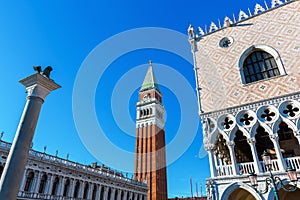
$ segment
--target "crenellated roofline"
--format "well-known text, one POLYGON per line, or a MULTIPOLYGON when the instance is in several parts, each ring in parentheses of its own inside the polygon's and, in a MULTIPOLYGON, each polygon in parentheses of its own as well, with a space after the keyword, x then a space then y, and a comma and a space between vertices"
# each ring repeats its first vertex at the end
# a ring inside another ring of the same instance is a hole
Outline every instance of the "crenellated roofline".
POLYGON ((200 38, 224 29, 231 26, 235 26, 237 24, 270 11, 286 5, 288 4, 300 0, 271 0, 271 6, 269 6, 264 0, 264 6, 261 5, 257 3, 254 8, 254 12, 252 13, 249 7, 247 12, 240 10, 238 17, 237 19, 233 13, 232 20, 230 17, 226 16, 224 19, 223 25, 222 25, 220 20, 218 20, 218 23, 212 22, 211 23, 208 30, 206 24, 204 29, 200 27, 198 27, 196 31, 193 26, 189 24, 188 30, 188 34, 189 40, 196 40, 200 38))

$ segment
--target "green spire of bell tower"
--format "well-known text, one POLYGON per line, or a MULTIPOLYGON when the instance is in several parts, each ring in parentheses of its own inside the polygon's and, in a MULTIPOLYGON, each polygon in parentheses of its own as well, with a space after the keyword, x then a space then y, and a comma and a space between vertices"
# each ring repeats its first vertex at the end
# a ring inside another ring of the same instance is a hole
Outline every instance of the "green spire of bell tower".
POLYGON ((155 78, 152 66, 152 62, 150 59, 149 63, 149 67, 143 83, 141 88, 140 91, 143 91, 151 89, 155 89, 160 92, 159 86, 158 86, 156 78, 155 78))

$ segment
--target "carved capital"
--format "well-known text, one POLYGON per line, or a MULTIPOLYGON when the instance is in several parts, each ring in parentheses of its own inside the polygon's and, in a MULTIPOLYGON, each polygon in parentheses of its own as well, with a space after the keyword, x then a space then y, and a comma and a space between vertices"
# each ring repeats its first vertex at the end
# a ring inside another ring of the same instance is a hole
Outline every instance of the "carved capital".
POLYGON ((25 86, 26 88, 27 93, 27 97, 38 97, 44 100, 48 94, 52 91, 61 87, 53 81, 48 78, 47 78, 40 74, 34 74, 21 80, 19 82, 25 86))
POLYGON ((227 144, 228 146, 232 147, 236 144, 232 141, 228 141, 227 144))
POLYGON ((278 141, 279 137, 278 138, 278 134, 271 134, 273 135, 269 135, 269 137, 271 140, 275 140, 278 141))
POLYGON ((207 152, 208 151, 213 151, 215 147, 215 145, 213 144, 205 144, 205 146, 204 146, 207 152))
POLYGON ((249 144, 253 144, 257 141, 256 140, 253 136, 252 138, 248 138, 247 141, 249 144))
POLYGON ((300 130, 298 130, 294 132, 294 135, 299 136, 300 136, 300 130))

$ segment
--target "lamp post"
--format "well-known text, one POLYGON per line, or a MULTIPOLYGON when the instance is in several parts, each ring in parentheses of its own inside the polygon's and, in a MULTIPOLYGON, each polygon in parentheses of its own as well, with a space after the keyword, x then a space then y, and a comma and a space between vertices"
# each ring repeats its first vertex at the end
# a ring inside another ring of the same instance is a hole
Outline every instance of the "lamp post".
POLYGON ((296 190, 297 188, 297 180, 298 180, 297 176, 295 168, 294 170, 289 164, 286 170, 288 176, 290 181, 293 183, 292 187, 290 188, 283 184, 282 180, 277 176, 274 176, 272 172, 272 166, 270 154, 266 151, 264 151, 262 157, 264 163, 266 167, 266 170, 269 171, 269 177, 268 177, 265 179, 266 185, 264 190, 260 191, 257 188, 258 185, 257 176, 255 173, 250 173, 249 178, 251 184, 255 189, 258 193, 264 194, 268 192, 269 188, 270 187, 274 189, 274 195, 276 199, 277 200, 279 200, 278 192, 278 188, 277 184, 282 186, 283 189, 288 192, 292 192, 296 190))

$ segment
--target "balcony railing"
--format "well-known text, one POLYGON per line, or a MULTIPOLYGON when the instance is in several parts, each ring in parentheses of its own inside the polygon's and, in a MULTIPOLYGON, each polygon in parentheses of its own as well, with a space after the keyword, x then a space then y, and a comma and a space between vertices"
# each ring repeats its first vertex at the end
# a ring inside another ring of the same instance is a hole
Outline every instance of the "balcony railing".
MULTIPOLYGON (((247 175, 251 173, 251 172, 255 172, 255 163, 253 162, 249 162, 245 163, 238 163, 237 166, 238 171, 237 174, 240 175, 247 175)), ((220 177, 228 176, 232 176, 234 175, 232 166, 230 165, 218 165, 220 166, 216 166, 217 174, 217 176, 222 176, 220 177)), ((284 158, 285 163, 298 171, 300 171, 300 156, 298 157, 294 157, 284 158)), ((279 164, 277 159, 273 159, 272 162, 272 171, 275 172, 280 172, 279 164)), ((263 173, 267 172, 266 167, 263 162, 264 161, 260 161, 259 165, 261 166, 262 172, 263 173)))
POLYGON ((218 176, 229 176, 233 175, 233 173, 232 166, 230 165, 224 165, 222 166, 217 166, 217 172, 218 176))
MULTIPOLYGON (((273 172, 280 171, 278 163, 278 160, 277 159, 273 159, 271 165, 272 163, 271 167, 273 172)), ((263 161, 260 161, 260 164, 263 172, 267 172, 267 169, 263 161)))
POLYGON ((250 173, 255 171, 254 164, 254 162, 249 162, 247 163, 239 163, 238 165, 238 169, 241 175, 242 174, 250 174, 250 173))
POLYGON ((54 195, 44 194, 42 194, 29 192, 21 191, 18 194, 18 199, 31 199, 48 200, 75 200, 78 198, 68 197, 54 195))
POLYGON ((293 168, 297 170, 300 170, 300 157, 291 157, 289 158, 285 158, 285 160, 286 164, 291 166, 293 168))

